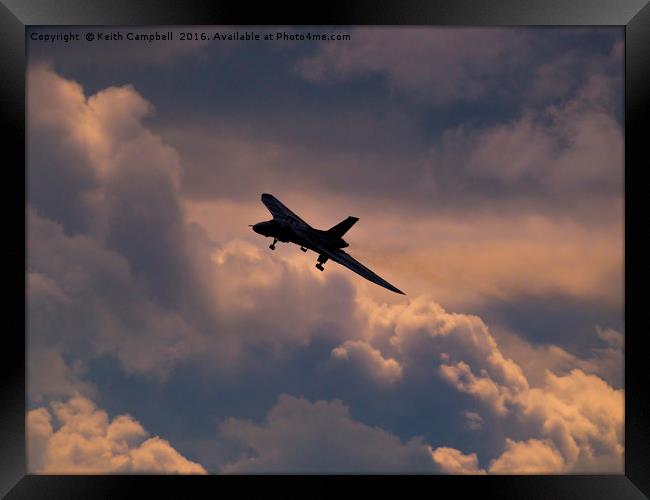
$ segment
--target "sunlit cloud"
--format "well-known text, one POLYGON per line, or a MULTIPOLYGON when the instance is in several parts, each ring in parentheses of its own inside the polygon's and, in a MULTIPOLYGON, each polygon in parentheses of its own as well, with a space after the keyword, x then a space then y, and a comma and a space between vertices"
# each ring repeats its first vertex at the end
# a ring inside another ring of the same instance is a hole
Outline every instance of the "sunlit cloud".
MULTIPOLYGON (((624 393, 622 389, 615 389, 600 377, 574 367, 557 374, 546 368, 544 379, 531 382, 522 368, 516 361, 505 356, 486 325, 478 317, 461 314, 449 314, 436 304, 422 297, 405 306, 393 306, 394 315, 383 315, 390 318, 392 334, 389 342, 396 350, 396 360, 414 370, 414 365, 439 360, 437 371, 440 377, 460 392, 478 400, 499 419, 514 418, 519 431, 530 435, 535 441, 524 444, 509 443, 503 460, 496 459, 496 469, 501 472, 518 456, 538 447, 549 450, 548 457, 561 456, 561 466, 552 470, 593 471, 622 470, 623 449, 624 393)), ((582 365, 579 359, 574 358, 575 362, 567 366, 582 365)), ((508 337, 502 337, 501 341, 508 342, 508 337)), ((536 470, 534 462, 529 470, 536 470)))
POLYGON ((338 362, 343 363, 347 361, 360 365, 369 375, 380 383, 391 384, 395 382, 401 378, 403 370, 399 363, 393 359, 385 359, 382 355, 380 351, 361 340, 353 341, 349 340, 332 350, 332 359, 338 362))
POLYGON ((150 438, 141 424, 128 415, 120 415, 110 420, 105 411, 99 409, 87 398, 77 395, 64 402, 56 401, 52 403, 51 408, 41 407, 29 411, 27 415, 28 456, 30 471, 51 474, 143 473, 163 473, 206 474, 205 469, 200 465, 185 458, 171 446, 169 442, 156 436, 150 438))

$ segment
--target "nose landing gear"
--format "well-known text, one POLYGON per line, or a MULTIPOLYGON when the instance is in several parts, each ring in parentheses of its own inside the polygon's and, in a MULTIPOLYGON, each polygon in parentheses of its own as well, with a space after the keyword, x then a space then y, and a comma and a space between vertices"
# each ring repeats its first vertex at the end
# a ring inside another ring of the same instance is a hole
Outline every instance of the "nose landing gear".
POLYGON ((275 244, 277 243, 278 239, 276 238, 275 237, 273 242, 269 247, 271 250, 275 250, 275 244))

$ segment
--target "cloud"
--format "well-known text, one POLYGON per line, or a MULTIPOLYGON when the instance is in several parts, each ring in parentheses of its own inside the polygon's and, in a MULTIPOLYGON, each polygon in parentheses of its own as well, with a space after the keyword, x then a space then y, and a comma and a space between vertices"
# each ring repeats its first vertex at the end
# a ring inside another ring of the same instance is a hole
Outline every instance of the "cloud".
MULTIPOLYGON (((475 30, 373 28, 354 31, 355 36, 372 38, 367 43, 382 57, 381 43, 397 45, 396 59, 403 64, 434 72, 437 78, 447 78, 449 72, 435 70, 441 59, 425 54, 437 46, 426 37, 450 38, 457 48, 452 59, 462 66, 463 41, 472 39, 474 32, 495 40, 502 38, 507 51, 520 52, 519 38, 534 39, 546 62, 566 74, 557 60, 567 53, 580 62, 571 76, 572 83, 556 98, 532 105, 517 99, 505 112, 479 108, 468 116, 465 107, 458 110, 464 119, 454 118, 458 113, 452 109, 432 119, 429 108, 383 97, 351 103, 330 89, 297 97, 285 106, 273 107, 273 128, 257 116, 241 115, 240 105, 236 116, 219 114, 195 117, 188 124, 166 124, 160 132, 178 149, 186 165, 183 193, 197 200, 243 198, 271 188, 278 195, 289 192, 283 176, 292 177, 291 192, 309 191, 311 199, 316 192, 325 199, 345 195, 348 204, 363 196, 371 202, 382 196, 382 212, 427 210, 429 215, 443 210, 466 213, 470 210, 482 212, 503 208, 512 212, 522 209, 567 214, 588 197, 591 207, 602 195, 622 194, 622 128, 620 115, 622 66, 590 43, 587 33, 578 34, 569 45, 566 38, 551 39, 543 30, 475 30), (613 159, 612 169, 600 168, 613 159), (605 151, 602 140, 613 147, 605 151), (406 49, 413 57, 401 57, 406 49), (312 98, 322 94, 326 102, 312 98), (213 168, 216 157, 220 168, 213 168)), ((528 79, 537 82, 530 59, 521 57, 517 75, 526 75, 526 83, 518 82, 516 96, 530 87, 528 79)), ((496 87, 502 89, 513 81, 501 65, 514 62, 505 58, 497 63, 501 72, 496 87)), ((322 45, 322 51, 351 51, 356 42, 322 45)), ((424 91, 434 91, 437 87, 420 78, 424 91)), ((478 35, 474 41, 484 50, 486 44, 478 35)))
MULTIPOLYGON (((546 384, 515 395, 506 387, 496 383, 488 376, 476 377, 465 363, 461 362, 454 366, 442 365, 441 370, 443 376, 459 390, 479 399, 501 416, 506 416, 509 407, 520 422, 524 431, 550 439, 559 451, 563 461, 562 467, 574 471, 618 470, 622 470, 623 448, 623 391, 614 389, 597 376, 587 374, 576 368, 567 375, 559 376, 547 372, 546 384)), ((506 452, 507 461, 497 460, 500 473, 519 455, 517 449, 506 452)))
POLYGON ((182 169, 178 154, 147 127, 145 121, 154 109, 132 86, 108 87, 86 98, 82 86, 57 74, 51 67, 40 63, 29 67, 30 145, 28 287, 31 350, 54 349, 59 355, 86 359, 114 354, 127 371, 149 375, 163 381, 178 362, 198 354, 212 357, 211 364, 222 369, 241 368, 248 346, 266 346, 281 358, 286 344, 303 344, 318 331, 328 331, 342 340, 342 329, 353 326, 346 320, 352 313, 352 287, 337 275, 322 277, 271 255, 260 256, 258 249, 239 240, 212 242, 200 225, 187 220, 180 196, 182 169), (304 290, 312 290, 312 303, 297 311, 292 305, 305 297, 304 290), (328 312, 335 309, 342 315, 336 319, 328 312), (63 179, 49 177, 57 171, 63 179), (259 314, 249 314, 253 304, 259 314))
POLYGON ((576 470, 597 470, 604 463, 617 462, 622 471, 623 449, 624 399, 622 390, 615 390, 599 377, 586 374, 578 369, 573 369, 568 375, 558 376, 548 372, 545 386, 531 389, 520 401, 522 417, 537 426, 542 435, 551 438, 562 453, 567 463, 576 470))
POLYGON ((505 386, 500 386, 496 383, 488 376, 476 376, 472 371, 470 365, 461 361, 452 365, 441 365, 439 369, 440 376, 460 391, 473 395, 485 402, 497 413, 502 416, 507 414, 508 410, 506 404, 509 400, 508 396, 509 388, 505 386))
POLYGON ((446 28, 426 28, 376 27, 350 30, 351 40, 336 44, 322 43, 314 54, 298 60, 294 71, 305 80, 322 85, 335 85, 355 79, 365 81, 379 77, 389 90, 423 103, 441 107, 466 102, 472 102, 487 96, 505 103, 514 98, 527 104, 539 105, 563 98, 575 90, 585 76, 597 72, 621 72, 623 41, 615 30, 587 31, 578 29, 538 30, 475 28, 450 29, 446 28), (611 50, 603 49, 594 44, 596 37, 600 43, 611 43, 611 50))
POLYGON ((610 328, 603 329, 599 326, 596 326, 597 335, 614 349, 618 350, 622 350, 624 343, 624 336, 622 333, 610 328))
POLYGON ((143 473, 161 473, 206 474, 205 469, 200 465, 185 458, 165 440, 158 437, 147 438, 148 434, 141 425, 129 415, 121 415, 110 420, 106 412, 97 408, 92 401, 78 394, 65 402, 56 401, 51 404, 52 410, 42 407, 30 410, 27 415, 28 457, 30 472, 51 474, 143 473))
POLYGON ((623 169, 623 130, 615 112, 620 96, 616 94, 615 78, 598 73, 590 75, 566 102, 550 105, 540 110, 524 109, 519 117, 511 121, 471 130, 465 125, 445 131, 440 145, 432 151, 434 170, 464 169, 476 177, 490 179, 515 190, 533 186, 540 190, 556 193, 596 192, 622 195, 623 169))
MULTIPOLYGON (((602 49, 596 51, 584 50, 590 45, 572 43, 565 46, 551 57, 542 61, 534 70, 526 92, 530 100, 538 104, 555 100, 561 100, 579 88, 585 79, 585 75, 596 74, 604 74, 615 75, 617 93, 621 96, 622 88, 622 73, 624 41, 612 30, 607 38, 607 43, 611 43, 611 48, 608 52, 602 49)), ((573 31, 573 33, 565 31, 569 36, 576 35, 580 38, 590 36, 588 32, 573 31)), ((600 36, 606 33, 591 32, 591 36, 600 36)))
POLYGON ((193 266, 193 261, 200 261, 193 235, 185 226, 178 196, 181 168, 177 153, 146 127, 143 120, 153 112, 153 106, 131 86, 108 87, 87 98, 79 84, 61 77, 45 64, 30 65, 28 76, 28 95, 30 147, 29 184, 30 205, 39 213, 61 223, 67 235, 84 234, 92 237, 105 247, 123 255, 135 275, 144 282, 155 299, 163 305, 182 304, 185 299, 201 306, 202 290, 208 285, 201 281, 201 275, 193 266))
MULTIPOLYGON (((355 327, 353 289, 338 273, 321 278, 302 263, 297 265, 261 252, 257 247, 236 241, 222 247, 214 246, 203 276, 220 285, 215 294, 211 321, 201 321, 186 311, 162 306, 148 293, 148 289, 133 273, 126 259, 119 253, 102 246, 97 240, 86 236, 66 236, 61 226, 29 210, 28 227, 30 244, 28 285, 30 353, 46 350, 88 361, 94 358, 109 355, 117 357, 127 372, 147 375, 161 381, 167 379, 176 364, 192 357, 207 357, 216 370, 242 370, 246 366, 249 348, 264 350, 278 362, 295 346, 305 346, 316 334, 341 342, 355 327), (337 310, 340 314, 332 318, 331 310, 337 310), (293 306, 297 303, 303 304, 299 310, 293 306)), ((47 382, 47 375, 41 378, 37 367, 29 372, 34 383, 47 382)), ((33 398, 40 398, 46 387, 33 385, 33 398)), ((47 390, 59 395, 64 386, 48 384, 47 390)))
MULTIPOLYGON (((482 403, 488 412, 487 419, 474 411, 463 412, 468 429, 503 429, 505 447, 491 460, 487 469, 490 473, 616 472, 623 469, 623 390, 615 389, 601 378, 575 367, 556 374, 547 369, 543 380, 531 379, 517 362, 505 356, 487 326, 476 316, 447 312, 428 298, 420 296, 406 304, 378 305, 373 310, 371 300, 364 303, 367 325, 365 340, 349 341, 334 349, 332 356, 377 375, 386 359, 394 359, 402 368, 401 381, 407 381, 416 373, 435 373, 456 389, 482 403)), ((358 471, 406 470, 404 462, 394 460, 387 466, 369 461, 368 442, 381 443, 381 450, 373 453, 384 456, 383 449, 398 448, 391 455, 403 457, 405 449, 428 450, 436 467, 419 465, 411 470, 452 473, 484 474, 475 452, 466 453, 445 445, 435 448, 416 439, 403 443, 383 429, 371 428, 352 420, 346 407, 337 401, 311 403, 303 399, 284 395, 261 424, 231 418, 219 427, 223 438, 236 440, 246 451, 243 458, 229 462, 224 468, 224 472, 249 472, 337 470, 358 471), (322 436, 339 436, 324 443, 322 436), (313 450, 321 450, 316 457, 313 450)), ((584 360, 574 357, 575 365, 584 360)))
POLYGON ((60 352, 53 348, 35 349, 29 348, 28 353, 28 364, 29 370, 27 383, 29 397, 34 402, 39 403, 48 397, 67 397, 77 394, 83 394, 89 396, 95 396, 96 388, 91 384, 82 380, 85 370, 82 362, 78 360, 72 363, 66 363, 60 352))
POLYGON ((557 374, 565 374, 574 368, 579 368, 586 373, 598 375, 615 388, 623 387, 624 354, 622 342, 623 334, 613 329, 603 329, 596 325, 597 336, 608 344, 608 347, 595 346, 589 347, 590 356, 579 357, 556 345, 550 344, 531 344, 519 335, 500 328, 493 331, 502 351, 517 362, 522 368, 531 385, 541 385, 545 382, 547 370, 557 374))
MULTIPOLYGON (((272 130, 259 130, 252 120, 220 119, 194 122, 190 127, 166 127, 162 133, 178 150, 187 166, 183 184, 187 212, 213 236, 254 220, 260 191, 271 190, 313 224, 331 224, 342 205, 362 220, 354 229, 352 253, 361 260, 376 263, 408 283, 408 293, 433 293, 443 305, 456 309, 480 307, 486 303, 555 297, 582 300, 620 309, 622 298, 623 235, 622 230, 622 125, 616 110, 620 100, 618 83, 622 69, 600 54, 583 54, 579 49, 571 57, 588 60, 562 95, 550 102, 518 108, 513 115, 485 121, 468 120, 435 133, 425 128, 420 111, 390 106, 379 111, 368 105, 329 113, 310 108, 299 121, 293 116, 276 120, 272 130), (315 130, 309 117, 316 113, 323 114, 315 130), (399 154, 382 150, 388 144, 401 147, 399 154), (214 158, 219 158, 219 169, 214 168, 214 158), (283 179, 292 178, 291 187, 283 179)), ((398 40, 400 29, 369 30, 361 32, 379 32, 398 40)), ((322 50, 348 50, 341 47, 322 50)))
MULTIPOLYGON (((622 302, 622 280, 623 242, 620 221, 603 222, 600 226, 573 219, 569 216, 551 216, 515 213, 498 216, 478 215, 472 222, 453 217, 441 218, 412 228, 409 237, 417 239, 419 246, 400 251, 392 250, 388 244, 382 245, 385 265, 414 283, 417 291, 435 294, 439 301, 449 307, 460 308, 474 308, 483 304, 504 301, 514 302, 523 298, 564 297, 601 304, 608 307, 618 307, 622 302)), ((610 214, 618 214, 619 206, 612 206, 610 214)), ((385 237, 379 236, 380 245, 385 237)))
POLYGON ((183 181, 183 194, 194 202, 207 201, 239 203, 246 199, 258 201, 260 192, 270 192, 284 200, 288 194, 313 200, 313 192, 323 193, 323 202, 342 196, 365 199, 371 203, 378 194, 395 200, 395 190, 418 190, 419 198, 427 194, 420 182, 429 157, 427 143, 418 131, 415 116, 395 106, 379 110, 366 106, 354 107, 331 103, 335 108, 322 109, 323 103, 304 103, 304 107, 295 110, 279 109, 273 111, 273 127, 255 117, 217 115, 194 119, 181 126, 175 123, 161 125, 161 135, 180 152, 186 169, 183 181), (291 185, 285 182, 286 177, 292 178, 291 185), (320 120, 312 120, 315 113, 320 120))
MULTIPOLYGON (((528 389, 528 383, 520 367, 512 360, 503 356, 488 328, 478 316, 446 312, 441 306, 425 296, 413 298, 407 305, 393 306, 395 312, 389 344, 399 353, 398 359, 409 359, 411 364, 418 363, 429 365, 432 360, 439 359, 442 353, 453 359, 461 356, 480 365, 482 371, 492 376, 511 392, 517 393, 528 389)), ((461 360, 454 369, 467 374, 469 366, 461 360)))
POLYGON ((496 459, 490 462, 489 472, 495 474, 555 474, 564 472, 566 466, 562 455, 558 452, 550 441, 544 441, 536 439, 531 439, 521 442, 516 442, 510 439, 506 439, 506 450, 496 459))
POLYGON ((443 472, 449 474, 486 474, 485 470, 479 468, 478 463, 478 459, 476 453, 471 453, 466 455, 457 449, 445 447, 440 447, 433 451, 433 459, 443 472))
POLYGON ((483 419, 480 414, 470 411, 464 411, 463 414, 466 420, 465 426, 470 430, 476 431, 482 428, 484 423, 483 419))
MULTIPOLYGON (((406 177, 393 167, 404 155, 380 162, 381 158, 367 157, 360 163, 362 151, 337 157, 328 154, 341 148, 328 146, 320 155, 300 142, 259 136, 233 127, 213 129, 199 134, 196 126, 184 127, 194 141, 174 141, 183 148, 175 152, 141 124, 154 109, 131 87, 113 87, 88 98, 85 106, 82 88, 43 69, 34 67, 29 94, 35 142, 30 151, 37 161, 39 151, 49 152, 41 167, 30 165, 32 189, 30 199, 43 214, 64 224, 66 231, 90 225, 94 231, 103 232, 110 246, 125 255, 136 271, 150 282, 151 289, 169 304, 183 300, 204 306, 192 315, 208 315, 212 309, 211 283, 201 283, 207 263, 196 256, 203 252, 182 224, 187 206, 177 209, 179 195, 175 195, 181 156, 195 159, 182 171, 183 190, 190 179, 222 197, 245 188, 241 185, 281 182, 277 171, 290 172, 300 191, 311 181, 308 198, 323 185, 340 190, 367 189, 375 180, 381 184, 370 189, 373 194, 395 192, 395 185, 406 177), (132 172, 121 163, 143 163, 133 150, 145 152, 147 174, 132 172), (86 168, 78 161, 57 161, 55 170, 50 163, 61 155, 62 150, 93 163, 86 168), (95 175, 106 169, 121 173, 110 186, 95 175), (142 226, 151 227, 152 235, 136 245, 142 226), (50 140, 67 146, 53 154, 46 146, 50 140), (42 122, 47 115, 56 116, 46 130, 42 122), (60 121, 69 132, 62 135, 54 124, 60 121), (219 157, 220 169, 212 168, 214 158, 219 157), (382 175, 368 175, 369 170, 381 169, 382 175), (56 170, 57 180, 47 177, 56 170), (91 187, 73 191, 76 185, 91 187), (101 217, 92 214, 109 212, 101 217)), ((435 201, 451 197, 463 213, 445 217, 421 213, 427 223, 408 237, 422 242, 417 249, 403 247, 389 218, 413 217, 413 206, 402 213, 382 200, 382 224, 372 224, 373 216, 362 216, 364 227, 354 228, 359 257, 380 263, 390 272, 404 277, 420 291, 433 291, 446 306, 457 308, 479 305, 492 300, 515 300, 523 294, 544 297, 563 295, 619 305, 622 295, 619 278, 622 273, 622 204, 604 195, 597 199, 569 196, 561 201, 519 195, 518 202, 490 213, 503 202, 495 199, 493 186, 488 186, 492 197, 472 224, 467 222, 468 199, 462 201, 445 185, 442 163, 458 174, 458 164, 466 164, 474 180, 476 168, 510 186, 500 169, 514 169, 525 177, 531 175, 545 190, 554 169, 566 176, 576 170, 577 178, 560 186, 582 186, 583 175, 595 175, 594 182, 617 183, 616 169, 602 170, 591 165, 606 165, 606 155, 582 156, 602 144, 616 144, 600 133, 621 136, 611 115, 611 80, 598 73, 573 91, 573 98, 542 113, 533 111, 516 120, 479 129, 463 129, 459 144, 436 147, 427 167, 424 143, 415 146, 418 168, 428 167, 439 189, 435 201), (534 159, 519 158, 517 151, 526 153, 537 143, 544 145, 534 159), (465 161, 459 151, 480 159, 485 151, 485 162, 465 161), (565 206, 567 199, 581 206, 586 215, 565 206), (517 157, 491 160, 490 152, 517 157), (585 161, 586 168, 578 167, 572 150, 585 161), (502 141, 515 141, 512 147, 502 148, 502 141), (564 215, 543 213, 555 208, 564 215), (549 170, 546 159, 559 166, 549 170)), ((370 114, 359 112, 353 128, 367 131, 375 144, 382 125, 370 131, 368 123, 377 123, 370 114)), ((239 219, 232 206, 209 221, 203 218, 199 222, 205 228, 229 216, 239 219)), ((358 192, 349 192, 346 199, 332 199, 332 206, 343 203, 357 210, 358 192)), ((376 214, 378 207, 364 201, 366 214, 376 214)), ((517 173, 511 194, 520 189, 523 181, 517 173)), ((326 207, 315 208, 313 201, 304 207, 320 214, 326 207)), ((462 182, 465 191, 475 189, 477 182, 462 182)), ((251 198, 256 200, 259 190, 251 187, 251 198)), ((430 211, 432 197, 427 193, 426 203, 430 211)), ((418 175, 408 185, 420 185, 418 175)), ((615 146, 606 152, 613 158, 615 146)), ((621 200, 618 187, 615 198, 621 200)), ((165 131, 165 138, 175 135, 165 131)))
POLYGON ((153 106, 131 86, 109 87, 87 97, 80 85, 59 75, 48 65, 38 63, 30 66, 28 76, 28 96, 30 145, 28 231, 30 352, 46 349, 84 359, 107 354, 117 355, 127 371, 165 378, 175 363, 200 349, 201 340, 195 324, 209 315, 210 284, 203 280, 200 267, 210 263, 208 254, 202 261, 200 237, 185 224, 178 196, 181 169, 177 153, 145 126, 144 121, 153 111, 153 106))
POLYGON ((369 376, 381 384, 391 385, 398 381, 402 376, 402 368, 398 362, 391 358, 387 359, 382 356, 381 352, 363 341, 359 340, 355 341, 349 340, 339 346, 333 349, 331 353, 332 359, 341 363, 348 362, 359 365, 369 376))
MULTIPOLYGON (((623 236, 621 223, 622 203, 600 200, 577 212, 548 213, 531 206, 495 207, 474 213, 452 213, 442 210, 432 214, 431 207, 421 209, 388 204, 366 203, 355 197, 310 196, 308 191, 279 197, 315 227, 326 228, 350 214, 361 218, 349 234, 350 254, 411 295, 430 294, 447 307, 460 311, 506 301, 512 303, 522 299, 542 299, 559 298, 587 302, 610 308, 620 307, 622 303, 623 236), (350 207, 342 213, 340 206, 350 207)), ((244 239, 260 247, 259 236, 242 234, 242 226, 268 217, 256 194, 252 194, 247 202, 210 201, 186 203, 188 218, 203 227, 213 240, 244 239)), ((294 255, 290 248, 280 246, 281 255, 294 255)), ((308 255, 295 258, 297 262, 309 262, 308 255)), ((362 283, 361 279, 352 278, 355 285, 362 283)), ((337 267, 330 266, 328 273, 337 267)))
POLYGON ((245 457, 224 466, 221 473, 288 472, 292 473, 327 472, 387 473, 396 472, 441 472, 451 473, 472 472, 476 466, 476 455, 463 456, 460 452, 446 448, 434 451, 419 438, 413 438, 406 442, 378 427, 371 427, 354 420, 350 415, 347 407, 337 400, 312 402, 285 394, 280 396, 275 406, 270 410, 262 424, 256 424, 247 420, 229 419, 219 426, 222 437, 239 441, 248 451, 245 457))
MULTIPOLYGON (((530 378, 518 363, 505 355, 486 325, 476 316, 449 313, 425 296, 410 301, 408 305, 378 306, 374 315, 371 301, 366 303, 367 315, 378 318, 369 322, 377 328, 377 335, 369 335, 369 342, 391 346, 395 351, 387 350, 405 368, 403 378, 416 371, 436 370, 440 377, 460 392, 468 395, 484 404, 492 412, 491 419, 508 422, 513 431, 536 441, 521 445, 508 445, 502 460, 496 458, 497 468, 501 473, 520 456, 524 456, 535 447, 542 449, 549 465, 561 463, 551 459, 557 455, 562 459, 560 470, 576 472, 585 471, 621 471, 623 457, 624 391, 613 387, 600 377, 576 367, 583 365, 590 366, 595 362, 572 357, 567 366, 573 366, 556 374, 546 368, 543 379, 530 378), (537 441, 547 443, 543 448, 537 441), (437 358, 439 366, 432 365, 437 358)), ((526 357, 536 351, 528 345, 526 357)), ((522 350, 523 341, 519 339, 519 346, 511 351, 522 350)), ((507 344, 509 337, 500 337, 507 344)), ((524 467, 538 467, 533 463, 524 467)))
POLYGON ((213 374, 242 373, 249 369, 272 371, 292 358, 297 349, 306 348, 316 338, 329 343, 339 343, 353 336, 357 326, 354 301, 355 290, 343 273, 329 272, 322 275, 314 270, 311 263, 305 263, 302 252, 288 257, 281 246, 274 253, 258 243, 254 245, 238 238, 220 244, 213 245, 210 250, 210 265, 204 269, 205 277, 215 283, 213 309, 214 322, 202 326, 202 359, 208 363, 213 374))
POLYGON ((475 28, 458 29, 432 28, 366 28, 351 31, 351 40, 340 43, 322 44, 315 55, 301 60, 296 65, 296 72, 306 80, 319 83, 343 81, 368 75, 382 75, 391 89, 413 92, 435 103, 445 103, 464 100, 473 100, 496 88, 497 78, 506 68, 502 61, 508 60, 511 65, 522 57, 526 49, 527 37, 520 30, 503 30, 475 28), (449 51, 451 45, 455 50, 449 51))
POLYGON ((164 377, 176 361, 188 355, 197 345, 197 333, 177 312, 165 309, 152 300, 142 283, 134 276, 126 259, 88 236, 67 237, 61 226, 28 210, 29 264, 28 294, 29 312, 28 316, 30 353, 53 349, 60 353, 70 353, 80 360, 106 354, 115 354, 127 370, 133 372, 148 372, 159 377, 164 377), (48 283, 48 287, 42 287, 43 282, 48 283))
POLYGON ((485 474, 485 470, 479 467, 476 453, 465 454, 459 450, 447 447, 432 448, 417 437, 404 442, 381 428, 368 426, 351 418, 347 407, 338 400, 312 402, 285 394, 280 396, 277 402, 267 415, 265 422, 259 425, 245 420, 229 419, 220 425, 221 437, 237 441, 248 450, 245 457, 225 465, 221 473, 287 472, 292 473, 308 472, 406 473, 485 474))

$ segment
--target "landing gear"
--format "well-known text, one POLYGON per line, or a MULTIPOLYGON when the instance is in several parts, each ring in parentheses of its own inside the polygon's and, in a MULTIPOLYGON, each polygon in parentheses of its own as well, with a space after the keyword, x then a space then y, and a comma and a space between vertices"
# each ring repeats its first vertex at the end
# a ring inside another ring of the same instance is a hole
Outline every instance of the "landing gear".
POLYGON ((301 246, 300 248, 303 252, 307 252, 307 248, 301 246))
POLYGON ((275 244, 277 243, 278 239, 276 238, 275 237, 273 242, 269 247, 271 250, 275 250, 275 244))
POLYGON ((321 271, 324 271, 323 264, 329 259, 328 256, 322 254, 318 256, 318 261, 315 267, 321 271))

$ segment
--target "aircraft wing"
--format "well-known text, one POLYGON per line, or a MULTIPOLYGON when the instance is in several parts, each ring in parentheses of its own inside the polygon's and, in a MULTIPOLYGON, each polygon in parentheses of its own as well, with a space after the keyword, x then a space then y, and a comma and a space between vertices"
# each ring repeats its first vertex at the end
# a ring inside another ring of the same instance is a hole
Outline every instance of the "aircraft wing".
POLYGON ((344 251, 339 249, 335 250, 332 250, 319 246, 319 251, 330 259, 350 269, 366 279, 399 294, 403 294, 405 293, 395 287, 366 267, 344 251))
POLYGON ((274 219, 278 220, 279 222, 295 226, 299 228, 308 228, 310 226, 279 201, 279 200, 272 195, 265 193, 260 196, 262 202, 272 214, 274 219))

